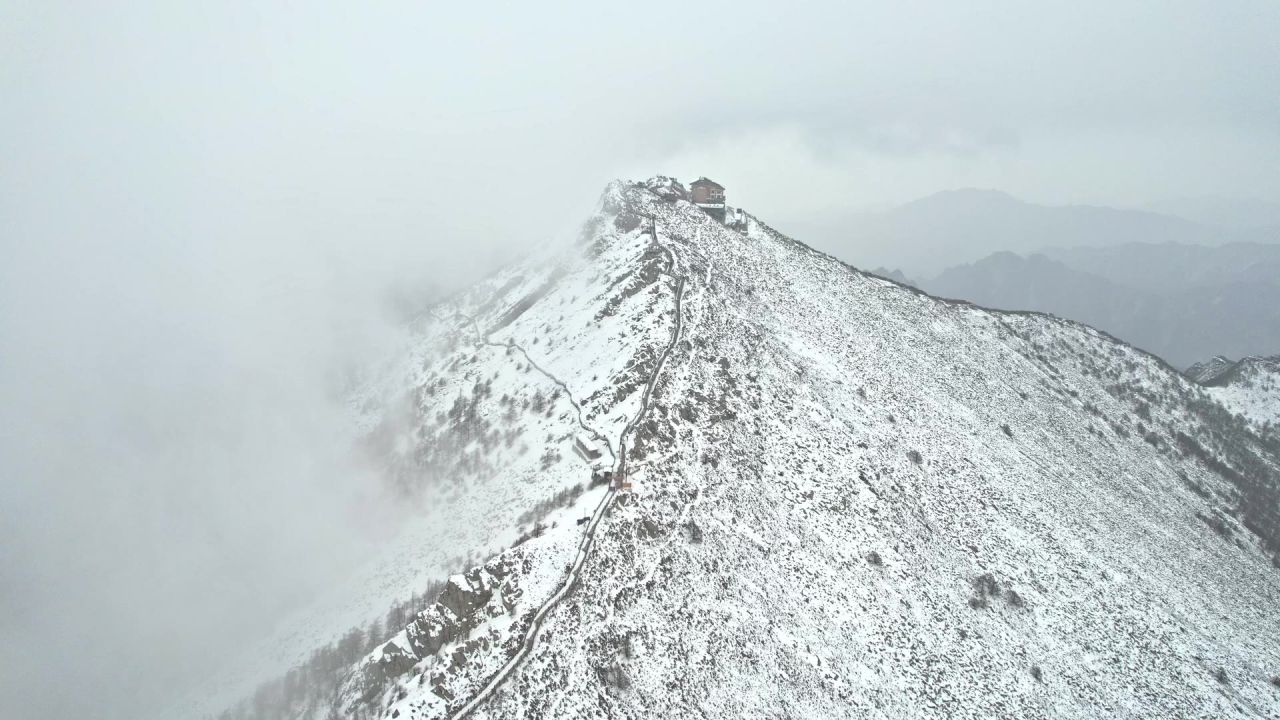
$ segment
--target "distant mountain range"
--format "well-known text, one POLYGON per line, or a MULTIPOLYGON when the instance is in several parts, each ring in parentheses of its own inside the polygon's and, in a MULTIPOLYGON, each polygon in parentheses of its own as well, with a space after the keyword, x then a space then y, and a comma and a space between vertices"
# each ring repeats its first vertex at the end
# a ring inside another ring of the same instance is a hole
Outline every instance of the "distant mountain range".
POLYGON ((1206 224, 1245 230, 1274 229, 1280 227, 1280 203, 1270 202, 1254 198, 1210 197, 1183 197, 1146 204, 1143 209, 1159 213, 1173 215, 1206 224))
POLYGON ((979 261, 954 267, 918 284, 933 295, 967 300, 994 308, 1044 311, 1095 326, 1184 368, 1201 358, 1221 354, 1234 356, 1263 355, 1280 350, 1280 245, 1234 243, 1216 247, 1139 243, 1112 246, 1053 249, 1027 256, 1006 252, 995 253, 979 261))
POLYGON ((826 220, 800 224, 820 247, 858 267, 876 268, 873 273, 935 294, 1000 309, 1043 311, 1089 324, 1184 367, 1205 357, 1267 355, 1280 349, 1280 206, 1260 201, 1192 199, 1152 206, 1166 212, 1081 205, 1051 206, 1026 202, 996 190, 962 189, 937 193, 888 210, 845 216, 834 226, 826 220), (1203 222, 1168 213, 1180 209, 1203 222))
MULTIPOLYGON (((1083 205, 1053 206, 1025 202, 998 190, 962 189, 940 192, 885 211, 799 220, 788 224, 788 228, 813 239, 816 246, 861 267, 899 268, 910 277, 929 277, 955 265, 972 262, 1001 250, 1025 254, 1057 247, 1107 247, 1135 243, 1167 243, 1211 246, 1237 242, 1264 243, 1280 242, 1280 225, 1251 226, 1246 218, 1229 225, 1213 225, 1170 214, 1142 210, 1083 205)), ((1218 202, 1215 215, 1188 200, 1186 207, 1200 217, 1229 217, 1231 209, 1218 202)), ((1262 223, 1271 217, 1264 206, 1247 217, 1262 223)))
POLYGON ((1207 288, 1242 285, 1273 284, 1280 281, 1280 244, 1234 243, 1216 246, 1199 246, 1165 242, 1161 243, 1128 243, 1106 247, 1091 247, 1051 248, 1043 251, 1045 255, 1069 266, 1124 285, 1157 293, 1174 292, 1190 288, 1207 288))

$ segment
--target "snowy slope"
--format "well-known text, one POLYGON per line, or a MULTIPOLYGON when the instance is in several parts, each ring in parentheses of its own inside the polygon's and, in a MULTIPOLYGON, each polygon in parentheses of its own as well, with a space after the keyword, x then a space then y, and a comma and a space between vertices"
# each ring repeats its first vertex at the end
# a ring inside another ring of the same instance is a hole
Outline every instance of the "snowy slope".
POLYGON ((1264 357, 1247 357, 1235 362, 1219 356, 1209 361, 1195 365, 1187 371, 1188 376, 1206 386, 1208 393, 1231 411, 1239 414, 1260 426, 1262 432, 1275 433, 1280 424, 1280 356, 1264 357))
MULTIPOLYGON (((659 345, 673 323, 671 290, 655 281, 669 260, 638 227, 604 226, 605 207, 619 199, 606 194, 600 212, 566 250, 516 265, 425 313, 414 329, 415 340, 402 354, 374 372, 352 400, 354 421, 371 462, 384 467, 386 480, 401 491, 415 515, 366 567, 290 620, 225 673, 210 680, 206 693, 165 714, 205 718, 251 694, 262 679, 280 676, 350 630, 379 620, 391 605, 518 542, 538 549, 537 563, 564 564, 577 548, 576 520, 600 503, 606 488, 591 485, 591 467, 572 450, 576 436, 596 437, 605 464, 613 462, 621 427, 634 415, 659 345)), ((552 589, 531 584, 525 588, 528 603, 538 601, 552 589)))
POLYGON ((364 659, 343 670, 334 697, 293 702, 288 717, 627 717, 744 716, 1275 717, 1280 710, 1280 572, 1276 567, 1280 451, 1167 365, 1092 329, 1046 316, 997 312, 939 300, 860 272, 780 235, 740 210, 723 227, 692 205, 673 181, 658 178, 645 184, 613 184, 575 247, 550 260, 516 266, 425 318, 412 361, 367 387, 359 404, 374 456, 389 457, 399 483, 462 518, 448 537, 424 538, 406 578, 464 548, 488 560, 450 579, 438 603, 387 634, 364 659), (589 486, 552 510, 543 501, 588 483, 589 471, 570 446, 581 431, 626 457, 633 493, 589 486), (543 503, 547 530, 499 553, 529 531, 529 510, 543 503))

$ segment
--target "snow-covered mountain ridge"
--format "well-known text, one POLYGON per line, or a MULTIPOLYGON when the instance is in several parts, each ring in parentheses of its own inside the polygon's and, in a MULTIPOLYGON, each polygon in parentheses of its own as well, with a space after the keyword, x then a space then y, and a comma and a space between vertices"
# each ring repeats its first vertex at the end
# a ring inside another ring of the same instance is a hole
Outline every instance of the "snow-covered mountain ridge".
POLYGON ((391 457, 399 483, 460 520, 420 540, 490 559, 451 579, 437 602, 385 636, 365 658, 339 673, 337 693, 318 702, 296 687, 280 715, 292 717, 601 717, 762 716, 1273 717, 1280 712, 1280 574, 1277 570, 1280 450, 1167 365, 1090 328, 1039 314, 997 312, 937 299, 858 271, 777 233, 744 211, 732 211, 723 226, 690 203, 671 179, 611 184, 577 244, 560 256, 511 268, 424 316, 410 361, 364 390, 360 404, 372 454, 391 457), (627 465, 630 493, 596 483, 572 446, 580 434, 594 439, 615 470, 627 465))
POLYGON ((1198 363, 1187 370, 1187 375, 1207 388, 1208 393, 1230 410, 1259 425, 1260 431, 1265 434, 1275 434, 1280 427, 1280 355, 1268 357, 1247 357, 1235 362, 1219 355, 1203 363, 1198 363))
POLYGON ((1194 363, 1184 372, 1188 377, 1200 384, 1207 384, 1232 367, 1235 363, 1225 356, 1219 355, 1207 361, 1194 363))

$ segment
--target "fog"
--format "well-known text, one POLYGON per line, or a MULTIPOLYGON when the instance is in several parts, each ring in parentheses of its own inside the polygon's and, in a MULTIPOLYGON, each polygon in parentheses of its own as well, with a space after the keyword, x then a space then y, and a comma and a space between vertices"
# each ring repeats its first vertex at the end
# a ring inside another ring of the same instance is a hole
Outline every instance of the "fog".
POLYGON ((184 4, 174 3, 5 3, 0 28, 0 633, 0 711, 4 717, 136 717, 169 701, 352 566, 379 540, 386 508, 373 472, 348 454, 342 393, 350 370, 394 351, 406 312, 537 245, 572 234, 609 178, 708 174, 728 186, 731 201, 778 225, 903 201, 948 187, 995 187, 1040 201, 1138 205, 1208 195, 1280 201, 1279 7, 1271 2, 1075 2, 815 4, 783 8, 761 3, 524 4, 445 8, 432 3, 184 4))

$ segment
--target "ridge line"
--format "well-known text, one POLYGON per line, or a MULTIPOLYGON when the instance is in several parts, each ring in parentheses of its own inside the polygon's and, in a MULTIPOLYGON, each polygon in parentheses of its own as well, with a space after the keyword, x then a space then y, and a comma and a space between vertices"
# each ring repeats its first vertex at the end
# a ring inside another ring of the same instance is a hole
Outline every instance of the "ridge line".
MULTIPOLYGON (((530 654, 536 644, 547 616, 577 585, 581 578, 580 572, 590 554, 599 524, 617 494, 612 484, 594 511, 563 584, 536 612, 519 650, 504 664, 474 696, 458 710, 445 716, 451 720, 461 720, 469 715, 495 692, 519 667, 530 654)), ((676 278, 675 297, 675 322, 670 339, 659 358, 641 396, 641 406, 619 435, 619 453, 614 457, 617 475, 625 478, 626 464, 626 439, 635 429, 646 414, 655 387, 668 357, 679 341, 683 330, 682 301, 686 277, 674 274, 676 263, 674 252, 658 240, 655 218, 649 214, 651 241, 656 244, 667 254, 669 263, 667 275, 676 278)), ((518 348, 534 366, 538 367, 518 345, 498 343, 481 336, 475 319, 458 312, 470 319, 482 344, 518 348)), ((538 369, 554 381, 559 382, 554 376, 539 367, 538 369)))

